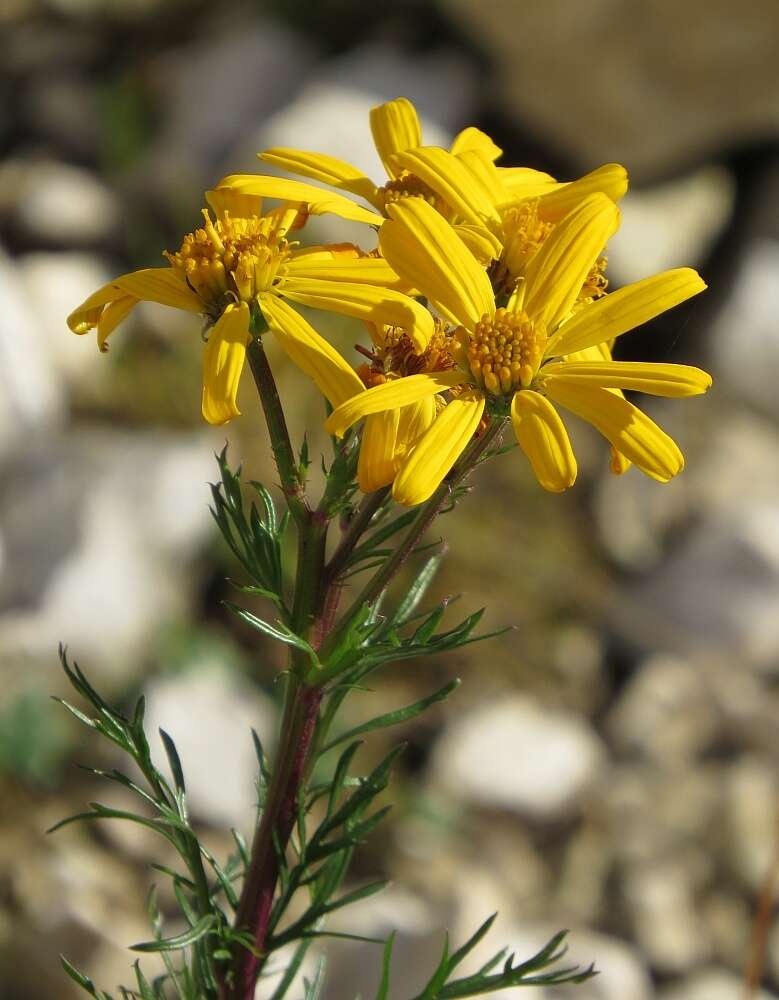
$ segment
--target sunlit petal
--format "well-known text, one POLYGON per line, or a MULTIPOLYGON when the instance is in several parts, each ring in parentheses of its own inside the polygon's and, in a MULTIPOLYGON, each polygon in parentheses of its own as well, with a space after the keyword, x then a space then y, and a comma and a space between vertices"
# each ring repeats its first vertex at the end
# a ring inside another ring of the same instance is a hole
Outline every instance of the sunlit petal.
POLYGON ((481 420, 485 404, 484 396, 477 390, 469 390, 460 396, 450 401, 404 462, 393 484, 393 497, 397 502, 410 507, 423 502, 433 494, 468 445, 481 420))
POLYGON ((97 321, 97 340, 99 349, 103 352, 107 351, 107 339, 113 331, 126 317, 138 303, 138 299, 133 296, 128 295, 115 300, 104 307, 97 321))
POLYGON ((653 395, 680 398, 704 394, 711 386, 712 380, 709 374, 693 366, 664 363, 612 361, 604 362, 563 362, 546 364, 540 373, 545 377, 553 377, 564 382, 599 385, 605 388, 614 388, 638 391, 653 395))
POLYGON ((550 492, 562 492, 574 484, 577 473, 577 464, 565 426, 553 405, 538 393, 531 391, 521 391, 514 394, 511 409, 511 418, 517 441, 526 455, 541 486, 550 492))
POLYGON ((348 220, 380 226, 384 218, 356 204, 345 197, 334 192, 301 181, 264 175, 237 174, 224 177, 207 196, 210 204, 214 197, 219 200, 223 188, 241 194, 305 204, 310 214, 320 214, 331 213, 348 220))
POLYGON ((387 261, 379 257, 338 256, 322 253, 315 256, 304 252, 295 255, 285 263, 283 273, 285 277, 310 278, 367 284, 399 290, 407 290, 409 286, 405 280, 399 277, 387 261))
POLYGON ((367 415, 405 406, 442 392, 462 382, 463 374, 453 371, 432 374, 418 374, 396 379, 366 390, 339 405, 329 417, 325 425, 328 433, 341 436, 356 422, 367 415))
POLYGON ((86 333, 97 325, 103 307, 116 300, 130 296, 137 300, 154 302, 193 312, 203 312, 203 304, 198 297, 170 267, 144 269, 122 275, 98 289, 68 316, 67 323, 72 332, 81 334, 86 333))
POLYGON ((391 483, 395 477, 396 465, 396 440, 398 425, 398 410, 390 410, 369 415, 366 419, 363 427, 357 471, 359 488, 364 493, 372 492, 391 483))
POLYGON ((377 151, 390 177, 394 178, 396 174, 390 158, 395 154, 421 145, 422 139, 420 122, 414 105, 407 98, 399 98, 370 109, 370 126, 377 151))
POLYGON ((275 147, 258 154, 260 159, 290 172, 302 175, 356 195, 375 205, 377 186, 362 172, 347 162, 325 154, 282 147, 275 147))
POLYGON ((414 299, 391 288, 382 288, 370 284, 312 278, 296 278, 285 279, 275 288, 279 293, 305 305, 354 317, 369 322, 404 328, 419 351, 424 350, 433 335, 434 325, 431 313, 414 299))
POLYGON ((249 336, 249 310, 246 302, 228 306, 210 332, 203 356, 203 376, 202 415, 211 424, 223 424, 240 414, 236 401, 240 378, 244 363, 249 336))
POLYGON ((549 379, 544 390, 552 400, 586 420, 599 430, 617 451, 652 478, 666 483, 684 468, 684 459, 676 443, 644 413, 612 390, 588 385, 564 383, 558 379, 549 379))
POLYGON ((341 356, 298 312, 277 296, 265 295, 259 299, 260 307, 271 329, 285 352, 295 365, 311 378, 334 408, 363 390, 363 384, 353 369, 341 356))
POLYGON ((527 285, 525 307, 532 320, 541 319, 550 331, 568 314, 582 288, 586 277, 602 252, 607 241, 618 226, 619 212, 614 203, 603 194, 594 194, 583 200, 558 223, 528 264, 526 273, 527 285))
POLYGON ((489 135, 474 126, 469 126, 459 132, 455 137, 450 148, 451 152, 457 156, 467 151, 473 150, 493 162, 501 156, 504 151, 496 145, 489 135))
MULTIPOLYGON (((460 220, 475 224, 491 219, 497 224, 499 217, 488 187, 482 181, 481 172, 476 173, 460 158, 439 147, 429 146, 409 149, 394 156, 392 160, 398 174, 405 169, 420 179, 442 198, 460 220)), ((477 162, 483 165, 488 162, 477 158, 477 162)))
POLYGON ((615 338, 679 304, 704 290, 707 286, 694 269, 688 268, 677 268, 642 280, 619 289, 584 307, 563 324, 556 336, 551 339, 547 348, 547 355, 569 354, 615 338))
POLYGON ((572 182, 561 184, 541 197, 538 208, 540 217, 548 221, 559 221, 580 201, 592 194, 600 192, 616 203, 625 195, 628 188, 628 177, 626 169, 619 164, 612 163, 602 166, 572 182))
POLYGON ((382 253, 395 271, 430 299, 431 303, 449 320, 472 328, 484 314, 493 314, 495 309, 493 292, 486 273, 446 220, 431 206, 420 198, 410 198, 389 207, 390 220, 381 228, 380 243, 382 253))

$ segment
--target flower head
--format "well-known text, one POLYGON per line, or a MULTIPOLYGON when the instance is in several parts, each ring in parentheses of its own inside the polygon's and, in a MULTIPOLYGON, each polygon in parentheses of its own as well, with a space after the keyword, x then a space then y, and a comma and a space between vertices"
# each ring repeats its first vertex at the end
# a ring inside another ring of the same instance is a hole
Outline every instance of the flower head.
POLYGON ((611 361, 607 345, 613 339, 701 291, 706 286, 693 269, 681 268, 660 274, 596 299, 581 300, 581 292, 604 246, 618 225, 618 209, 604 194, 593 194, 580 201, 553 229, 528 264, 525 277, 504 306, 499 306, 488 275, 450 225, 424 201, 409 201, 394 207, 381 231, 382 252, 395 270, 418 288, 451 326, 451 353, 458 367, 435 374, 419 374, 374 387, 340 405, 327 421, 330 431, 340 433, 361 417, 418 401, 457 385, 458 390, 403 463, 392 485, 395 498, 406 505, 422 502, 432 494, 467 445, 485 413, 494 420, 510 415, 518 443, 529 459, 541 486, 559 493, 575 482, 577 466, 566 430, 554 403, 588 420, 609 440, 616 452, 658 481, 667 481, 683 468, 683 458, 676 444, 641 411, 622 396, 621 389, 631 389, 664 396, 690 396, 706 391, 712 380, 699 369, 681 365, 611 361))
MULTIPOLYGON (((434 322, 428 311, 401 291, 401 281, 384 260, 367 256, 350 244, 302 248, 288 237, 314 209, 336 211, 351 218, 359 207, 339 196, 321 192, 314 203, 287 202, 265 213, 259 196, 228 190, 215 190, 206 196, 217 218, 203 210, 204 225, 185 236, 178 251, 165 253, 170 267, 146 269, 121 276, 95 292, 67 318, 72 331, 82 335, 96 328, 99 348, 106 351, 108 336, 140 301, 149 301, 203 314, 208 324, 203 366, 202 414, 209 422, 221 425, 239 414, 236 397, 251 329, 271 328, 292 360, 315 381, 334 406, 363 388, 355 372, 287 302, 291 301, 376 323, 401 326, 419 351, 423 351, 433 334, 434 322)), ((304 194, 299 187, 279 189, 286 193, 304 194)))

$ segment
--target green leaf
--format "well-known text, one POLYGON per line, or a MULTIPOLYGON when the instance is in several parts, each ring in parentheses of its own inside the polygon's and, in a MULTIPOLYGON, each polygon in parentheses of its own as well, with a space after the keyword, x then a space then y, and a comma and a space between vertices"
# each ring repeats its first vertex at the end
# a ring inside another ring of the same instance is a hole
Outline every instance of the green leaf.
POLYGON ((310 982, 304 979, 304 996, 303 1000, 319 1000, 324 983, 326 964, 325 956, 321 956, 317 964, 313 980, 310 982))
POLYGON ((387 625, 402 624, 409 616, 413 614, 426 593, 436 574, 444 557, 445 552, 438 552, 429 558, 419 572, 404 598, 398 607, 392 619, 388 621, 387 625))
POLYGON ((382 962, 382 972, 375 1000, 388 1000, 390 981, 391 961, 396 935, 394 930, 390 935, 385 944, 382 962))
POLYGON ((76 969, 64 956, 60 955, 60 961, 66 974, 96 1000, 112 1000, 109 994, 99 991, 91 979, 76 969))
POLYGON ((160 728, 159 733, 161 737, 174 780, 176 789, 183 795, 186 791, 183 771, 178 753, 174 743, 172 739, 167 732, 160 728))
POLYGON ((319 667, 319 661, 316 653, 306 640, 297 635, 281 623, 275 627, 254 615, 247 610, 226 601, 223 604, 245 622, 262 633, 275 640, 294 647, 307 655, 314 666, 319 667))
POLYGON ((173 937, 135 944, 131 946, 131 950, 142 952, 156 952, 178 950, 185 948, 195 943, 207 934, 215 923, 216 917, 212 914, 206 914, 193 926, 181 934, 173 937))
POLYGON ((455 679, 432 694, 412 704, 377 717, 350 730, 338 736, 323 747, 321 753, 325 753, 341 743, 363 734, 377 729, 390 727, 409 720, 421 714, 432 705, 445 699, 460 685, 460 679, 455 679))

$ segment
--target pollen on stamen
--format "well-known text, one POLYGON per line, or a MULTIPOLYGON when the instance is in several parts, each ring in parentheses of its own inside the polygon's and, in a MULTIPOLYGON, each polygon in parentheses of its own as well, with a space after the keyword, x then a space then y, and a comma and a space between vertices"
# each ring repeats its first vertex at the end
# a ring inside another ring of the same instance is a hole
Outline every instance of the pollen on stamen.
POLYGON ((204 226, 185 236, 178 252, 165 254, 172 267, 177 270, 203 301, 206 313, 220 310, 227 296, 249 302, 260 292, 270 288, 281 265, 288 255, 290 246, 283 234, 290 220, 284 219, 285 228, 280 228, 277 220, 270 216, 246 218, 231 218, 227 212, 213 223, 207 210, 203 210, 204 226))
POLYGON ((477 384, 493 395, 507 395, 519 388, 527 388, 531 384, 540 364, 547 338, 545 330, 540 324, 532 323, 524 312, 515 313, 500 307, 493 316, 484 315, 470 335, 464 328, 459 328, 454 335, 458 345, 457 360, 470 371, 472 377, 477 384))

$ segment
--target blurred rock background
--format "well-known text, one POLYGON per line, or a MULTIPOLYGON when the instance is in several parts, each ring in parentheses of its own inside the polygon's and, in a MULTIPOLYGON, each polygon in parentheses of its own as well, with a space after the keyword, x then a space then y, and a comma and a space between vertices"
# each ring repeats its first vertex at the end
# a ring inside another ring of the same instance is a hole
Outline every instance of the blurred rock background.
MULTIPOLYGON (((487 625, 519 630, 440 662, 401 664, 351 701, 352 721, 422 695, 456 674, 465 680, 456 697, 401 733, 411 743, 394 783, 395 818, 359 855, 354 878, 386 873, 394 888, 345 917, 352 929, 382 935, 399 928, 396 1000, 411 996, 434 961, 444 924, 458 941, 494 910, 502 912, 491 941, 525 954, 559 925, 572 928, 571 958, 596 962, 603 974, 585 987, 532 994, 540 1000, 728 1000, 741 997, 758 893, 776 860, 779 812, 779 136, 778 7, 773 0, 651 0, 638 6, 614 0, 450 0, 364 4, 356 0, 5 0, 0 6, 0 881, 0 998, 11 1000, 76 997, 58 966, 61 951, 109 990, 129 979, 130 944, 147 937, 143 903, 160 845, 116 825, 43 834, 54 821, 110 794, 75 766, 111 762, 47 695, 65 695, 55 644, 64 639, 103 692, 125 704, 145 690, 153 728, 163 723, 180 745, 197 818, 215 851, 229 851, 229 825, 250 829, 253 768, 250 726, 272 740, 278 658, 223 612, 232 565, 209 520, 207 482, 216 476, 212 455, 229 437, 231 457, 256 478, 274 479, 251 385, 243 386, 243 417, 222 434, 199 423, 199 329, 189 316, 146 306, 114 337, 109 355, 67 332, 63 318, 75 304, 111 275, 154 263, 197 223, 203 190, 225 173, 256 170, 255 151, 275 142, 328 151, 378 172, 367 123, 368 107, 404 93, 418 103, 428 143, 443 141, 466 123, 482 125, 505 149, 507 162, 537 166, 569 179, 607 160, 625 162, 633 178, 622 230, 609 249, 612 288, 670 265, 697 265, 711 286, 706 295, 620 342, 620 356, 697 363, 715 372, 715 388, 704 400, 646 405, 683 444, 689 469, 665 488, 634 472, 611 478, 604 444, 574 426, 582 470, 577 488, 560 498, 543 494, 516 455, 495 464, 480 480, 481 503, 465 503, 445 524, 452 551, 435 594, 464 591, 461 607, 488 606, 487 625)), ((378 952, 341 944, 333 948, 328 1000, 347 1000, 376 988, 378 952)), ((309 386, 276 356, 281 387, 297 411, 294 432, 320 415, 309 386)), ((761 998, 779 997, 779 929, 772 926, 761 998)), ((346 227, 319 222, 326 237, 350 238, 346 227)), ((386 749, 376 736, 365 751, 366 761, 386 749)))

